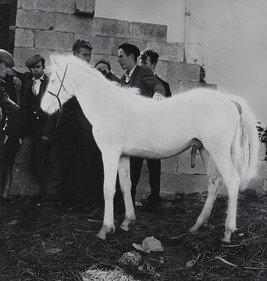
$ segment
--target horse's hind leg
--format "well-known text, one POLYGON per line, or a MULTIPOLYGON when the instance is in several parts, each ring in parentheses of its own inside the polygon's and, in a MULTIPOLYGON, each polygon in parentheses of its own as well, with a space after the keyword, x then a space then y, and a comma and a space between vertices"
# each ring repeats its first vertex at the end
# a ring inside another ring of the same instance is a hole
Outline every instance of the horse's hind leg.
POLYGON ((227 189, 229 198, 228 205, 227 216, 225 226, 225 232, 223 240, 225 242, 230 243, 231 235, 236 229, 236 218, 237 204, 238 194, 240 183, 240 179, 238 174, 234 166, 229 151, 229 155, 226 151, 218 151, 218 148, 216 152, 217 153, 213 153, 213 159, 223 179, 225 185, 227 189))
POLYGON ((228 243, 230 243, 232 233, 237 230, 236 226, 236 222, 237 204, 239 187, 240 183, 240 179, 233 165, 233 169, 231 169, 228 173, 228 177, 226 176, 225 175, 224 180, 228 193, 228 197, 229 197, 228 201, 228 205, 227 216, 225 224, 225 229, 224 238, 221 240, 228 243))
POLYGON ((207 224, 208 220, 216 199, 219 189, 222 185, 223 182, 221 177, 214 163, 210 158, 210 156, 206 149, 202 148, 200 151, 201 156, 205 170, 209 178, 208 192, 208 196, 205 203, 201 213, 198 218, 194 226, 191 227, 190 230, 191 233, 196 233, 200 226, 207 224))
POLYGON ((135 221, 135 216, 133 204, 131 194, 131 190, 130 169, 130 162, 129 157, 125 157, 123 155, 120 159, 119 164, 119 168, 118 168, 120 184, 124 199, 125 207, 125 218, 122 224, 121 225, 121 229, 125 231, 129 231, 129 225, 130 223, 135 221))
POLYGON ((115 192, 115 187, 119 157, 116 154, 112 153, 104 153, 102 150, 102 156, 104 168, 104 198, 105 202, 104 213, 104 217, 103 226, 100 231, 97 235, 98 238, 105 240, 107 234, 115 231, 114 218, 114 211, 113 200, 115 192))

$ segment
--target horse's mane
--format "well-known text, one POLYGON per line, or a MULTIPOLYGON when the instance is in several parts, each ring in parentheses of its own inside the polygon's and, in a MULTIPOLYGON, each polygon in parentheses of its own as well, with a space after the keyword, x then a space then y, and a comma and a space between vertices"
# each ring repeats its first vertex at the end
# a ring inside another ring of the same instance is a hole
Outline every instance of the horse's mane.
POLYGON ((88 87, 88 80, 90 77, 90 81, 93 81, 95 85, 99 85, 96 87, 103 87, 109 90, 107 91, 109 92, 113 92, 112 89, 117 93, 121 91, 121 90, 126 91, 130 94, 138 94, 139 90, 136 88, 129 88, 125 89, 125 88, 122 89, 120 85, 116 82, 114 82, 110 81, 103 76, 103 74, 93 67, 91 66, 86 62, 78 58, 73 55, 52 55, 51 59, 53 63, 50 67, 50 71, 52 72, 56 67, 59 67, 63 72, 67 65, 76 67, 77 69, 77 73, 75 70, 75 74, 79 78, 83 77, 88 79, 79 79, 79 82, 83 84, 87 87, 88 87))

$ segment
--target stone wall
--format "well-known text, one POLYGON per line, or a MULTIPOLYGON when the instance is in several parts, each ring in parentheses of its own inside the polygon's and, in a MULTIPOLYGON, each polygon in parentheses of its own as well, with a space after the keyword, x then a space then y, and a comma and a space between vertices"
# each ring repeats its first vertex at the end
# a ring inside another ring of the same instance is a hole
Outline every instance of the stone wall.
POLYGON ((184 89, 203 85, 198 85, 200 65, 194 64, 187 64, 183 63, 184 51, 184 43, 171 43, 167 42, 167 26, 163 25, 143 23, 93 17, 95 4, 95 0, 64 0, 64 5, 59 1, 48 0, 44 1, 38 0, 18 0, 16 25, 15 44, 14 56, 18 70, 25 70, 24 63, 26 58, 33 54, 38 53, 42 54, 46 59, 49 65, 49 58, 52 53, 70 53, 73 44, 78 38, 87 40, 91 42, 93 47, 92 64, 93 66, 99 59, 104 58, 110 61, 114 73, 120 77, 123 73, 117 61, 117 53, 118 47, 122 42, 129 41, 135 44, 142 50, 149 48, 157 50, 160 55, 160 60, 157 67, 157 71, 160 76, 168 81, 174 93, 178 92, 184 89))
MULTIPOLYGON (((64 0, 64 6, 61 1, 47 0, 18 0, 17 11, 14 56, 16 62, 17 70, 25 71, 24 60, 35 53, 43 54, 49 66, 49 56, 54 53, 70 53, 73 44, 78 38, 90 41, 93 47, 92 66, 101 58, 109 60, 113 71, 119 78, 123 73, 117 61, 117 50, 120 43, 127 41, 134 43, 142 50, 148 48, 154 48, 160 55, 160 60, 157 67, 157 72, 161 78, 168 81, 174 94, 196 87, 212 87, 216 89, 216 85, 209 85, 198 83, 200 66, 196 64, 187 64, 183 62, 184 52, 184 43, 167 43, 167 27, 162 25, 123 21, 114 19, 94 18, 95 0, 64 0)), ((162 192, 169 192, 177 191, 186 192, 203 191, 207 181, 198 156, 196 169, 190 169, 190 154, 186 152, 181 155, 162 161, 162 192)), ((39 192, 39 188, 31 173, 31 148, 31 141, 26 139, 19 152, 14 168, 14 178, 11 193, 32 194, 39 192)), ((146 190, 148 183, 146 165, 144 169, 139 187, 146 190)))

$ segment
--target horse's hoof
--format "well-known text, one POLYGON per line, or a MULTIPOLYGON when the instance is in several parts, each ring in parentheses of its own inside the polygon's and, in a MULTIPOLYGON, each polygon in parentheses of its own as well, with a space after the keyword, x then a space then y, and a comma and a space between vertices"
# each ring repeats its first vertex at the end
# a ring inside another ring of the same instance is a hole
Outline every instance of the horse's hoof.
POLYGON ((100 231, 96 236, 98 238, 102 240, 106 240, 106 233, 104 233, 100 231))
POLYGON ((120 227, 123 231, 128 232, 129 230, 129 226, 125 224, 122 223, 120 227))
POLYGON ((198 232, 199 226, 195 225, 193 226, 189 229, 189 230, 191 234, 196 234, 198 232))
POLYGON ((222 239, 222 242, 230 244, 228 243, 231 243, 230 237, 223 236, 225 237, 222 239))
POLYGON ((104 225, 96 236, 101 239, 104 240, 106 240, 106 235, 109 233, 114 233, 115 231, 115 227, 114 225, 110 227, 105 226, 104 225))
POLYGON ((223 240, 222 238, 222 242, 226 243, 230 243, 231 241, 231 236, 232 232, 230 231, 226 231, 223 240))
POLYGON ((125 219, 121 225, 120 228, 125 231, 128 232, 129 230, 129 226, 130 224, 134 225, 135 223, 135 219, 129 219, 125 218, 125 219))

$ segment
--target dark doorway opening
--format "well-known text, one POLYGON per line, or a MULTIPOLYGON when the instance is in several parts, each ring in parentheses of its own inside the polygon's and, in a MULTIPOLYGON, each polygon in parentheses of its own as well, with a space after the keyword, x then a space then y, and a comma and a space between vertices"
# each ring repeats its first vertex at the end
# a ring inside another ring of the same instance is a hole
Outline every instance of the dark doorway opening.
POLYGON ((10 17, 10 13, 11 7, 10 9, 10 4, 1 4, 0 2, 0 48, 3 49, 7 50, 8 49, 9 37, 9 33, 10 17))
POLYGON ((16 24, 17 4, 17 0, 0 0, 0 48, 4 49, 10 52, 11 53, 13 53, 15 41, 15 30, 16 24))

